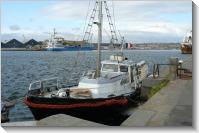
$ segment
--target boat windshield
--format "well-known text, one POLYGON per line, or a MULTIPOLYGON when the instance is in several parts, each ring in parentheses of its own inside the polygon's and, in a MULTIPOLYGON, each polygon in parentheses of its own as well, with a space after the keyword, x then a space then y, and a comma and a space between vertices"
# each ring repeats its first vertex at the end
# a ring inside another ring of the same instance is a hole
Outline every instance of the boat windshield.
POLYGON ((116 72, 118 72, 118 65, 112 64, 103 64, 102 72, 103 71, 116 72))
POLYGON ((128 66, 120 66, 120 71, 123 72, 128 72, 128 66))

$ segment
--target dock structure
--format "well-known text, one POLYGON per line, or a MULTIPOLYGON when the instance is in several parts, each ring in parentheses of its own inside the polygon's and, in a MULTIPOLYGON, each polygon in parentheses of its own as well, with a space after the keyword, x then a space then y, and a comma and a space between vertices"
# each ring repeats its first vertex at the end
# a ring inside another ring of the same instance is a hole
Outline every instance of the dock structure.
POLYGON ((47 127, 98 127, 105 126, 105 125, 81 119, 67 115, 63 114, 58 114, 56 115, 50 116, 45 118, 41 120, 35 121, 29 121, 19 122, 3 123, 0 125, 3 127, 20 127, 25 126, 30 127, 34 126, 47 127))
MULTIPOLYGON (((178 77, 178 79, 170 81, 167 86, 163 88, 148 100, 147 102, 140 106, 136 109, 132 109, 132 113, 131 116, 122 123, 121 126, 136 127, 149 126, 153 126, 157 127, 162 126, 192 126, 192 120, 193 114, 192 116, 193 92, 193 85, 192 78, 183 78, 179 79, 178 77)), ((190 56, 182 65, 182 67, 187 69, 191 71, 192 73, 192 56, 190 56)))

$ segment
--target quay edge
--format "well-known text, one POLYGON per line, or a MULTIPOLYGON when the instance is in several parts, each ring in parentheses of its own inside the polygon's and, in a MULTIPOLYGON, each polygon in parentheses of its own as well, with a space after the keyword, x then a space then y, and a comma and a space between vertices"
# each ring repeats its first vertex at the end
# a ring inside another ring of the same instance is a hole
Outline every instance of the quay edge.
MULTIPOLYGON (((136 109, 132 109, 131 116, 126 119, 121 125, 121 126, 130 127, 141 127, 145 126, 149 127, 154 126, 152 127, 169 126, 193 126, 193 116, 192 112, 193 96, 193 83, 192 78, 188 78, 180 79, 178 77, 178 79, 170 81, 169 83, 147 101, 147 102, 140 106, 136 109)), ((183 63, 183 68, 185 68, 191 71, 192 73, 192 55, 190 55, 188 59, 183 63)))

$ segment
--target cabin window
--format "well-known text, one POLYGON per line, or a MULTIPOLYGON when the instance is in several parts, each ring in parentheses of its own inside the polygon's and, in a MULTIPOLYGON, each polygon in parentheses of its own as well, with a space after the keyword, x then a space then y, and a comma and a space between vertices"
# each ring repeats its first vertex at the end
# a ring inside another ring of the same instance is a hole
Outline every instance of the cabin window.
POLYGON ((131 66, 130 70, 131 68, 131 83, 135 82, 134 81, 134 71, 133 73, 134 70, 132 66, 131 66))
POLYGON ((138 75, 140 76, 142 72, 140 68, 138 71, 138 75))
POLYGON ((120 66, 120 71, 123 72, 128 72, 128 66, 120 66))
POLYGON ((121 85, 129 83, 129 78, 126 78, 122 79, 120 83, 121 85))
POLYGON ((105 71, 116 72, 118 72, 118 65, 112 64, 103 64, 103 69, 101 70, 105 71))

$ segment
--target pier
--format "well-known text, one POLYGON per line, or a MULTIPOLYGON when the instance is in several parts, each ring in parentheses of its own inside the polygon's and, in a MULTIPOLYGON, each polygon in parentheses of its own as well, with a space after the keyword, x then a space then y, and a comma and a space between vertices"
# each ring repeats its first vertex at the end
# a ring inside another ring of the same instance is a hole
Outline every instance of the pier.
MULTIPOLYGON (((132 109, 132 113, 131 116, 122 123, 121 126, 139 127, 144 126, 192 126, 192 115, 193 93, 193 84, 192 79, 188 79, 184 78, 181 79, 177 78, 178 79, 169 82, 169 83, 153 96, 144 104, 140 106, 136 109, 132 109)), ((182 65, 182 67, 188 69, 192 72, 192 56, 190 56, 182 65)))
MULTIPOLYGON (((130 115, 127 119, 122 122, 120 126, 129 127, 156 126, 154 127, 161 126, 193 126, 192 120, 193 120, 192 116, 193 92, 193 82, 191 77, 185 75, 181 75, 169 81, 167 85, 162 88, 156 93, 148 99, 148 101, 137 107, 131 107, 127 110, 130 115)), ((43 119, 38 121, 32 121, 4 123, 0 124, 4 127, 15 126, 66 126, 64 127, 73 126, 85 127, 107 126, 105 125, 94 122, 89 121, 63 114, 57 114, 59 115, 54 115, 43 119)), ((183 68, 192 72, 192 55, 190 55, 187 60, 182 63, 182 68, 183 68)), ((144 86, 149 88, 155 84, 159 83, 162 80, 158 79, 154 79, 151 77, 145 81, 144 86)), ((168 69, 167 72, 163 72, 162 75, 168 74, 168 69)))
POLYGON ((7 127, 12 126, 16 127, 25 126, 29 127, 32 126, 40 126, 40 127, 44 126, 47 127, 45 126, 62 127, 89 127, 87 126, 92 127, 97 127, 104 126, 106 125, 96 123, 74 117, 67 115, 63 114, 60 114, 56 115, 50 116, 41 120, 37 121, 30 121, 20 122, 4 123, 0 124, 4 127, 7 127))

